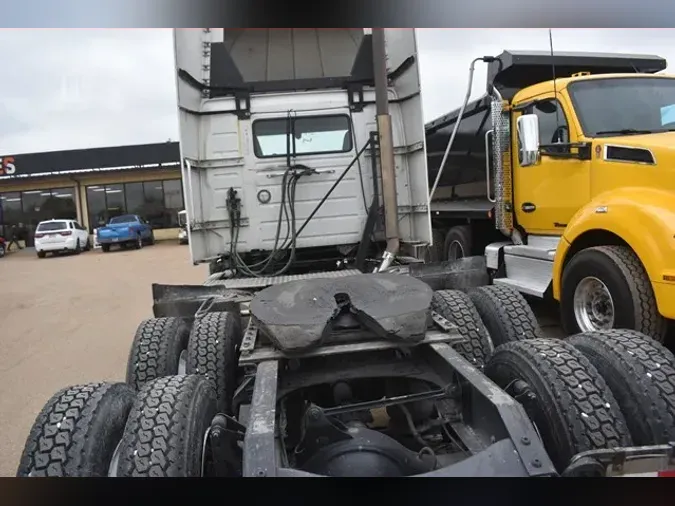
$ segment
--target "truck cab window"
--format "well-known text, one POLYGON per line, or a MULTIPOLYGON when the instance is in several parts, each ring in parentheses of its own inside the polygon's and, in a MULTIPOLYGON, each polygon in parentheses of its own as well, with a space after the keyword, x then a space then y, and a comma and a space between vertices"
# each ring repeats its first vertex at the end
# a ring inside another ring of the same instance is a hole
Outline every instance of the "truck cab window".
POLYGON ((642 76, 638 77, 605 78, 591 79, 572 83, 568 88, 572 102, 579 118, 581 129, 586 137, 598 137, 657 133, 675 129, 675 79, 659 76, 642 76))
POLYGON ((260 158, 286 156, 288 142, 287 135, 290 126, 292 134, 290 140, 290 151, 293 156, 316 154, 337 153, 348 152, 353 149, 352 134, 349 118, 343 115, 327 116, 295 117, 289 122, 287 118, 257 120, 253 122, 254 149, 255 155, 260 158))
POLYGON ((564 112, 556 100, 544 100, 534 104, 531 112, 535 114, 538 118, 539 124, 539 135, 541 144, 569 143, 569 128, 564 112))

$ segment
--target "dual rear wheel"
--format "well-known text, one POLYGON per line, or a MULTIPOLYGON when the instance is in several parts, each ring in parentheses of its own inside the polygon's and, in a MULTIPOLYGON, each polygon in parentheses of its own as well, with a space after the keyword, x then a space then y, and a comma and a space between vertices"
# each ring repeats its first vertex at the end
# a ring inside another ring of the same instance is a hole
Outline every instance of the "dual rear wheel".
POLYGON ((181 317, 151 318, 140 323, 134 338, 128 359, 126 383, 97 383, 74 386, 60 391, 49 400, 35 421, 27 440, 17 476, 200 476, 205 462, 205 438, 212 420, 217 413, 231 414, 241 333, 239 319, 229 312, 211 312, 197 318, 190 329, 181 317))
POLYGON ((483 369, 485 375, 520 403, 535 426, 545 447, 557 470, 562 473, 573 456, 583 451, 623 446, 664 444, 675 440, 675 355, 649 335, 633 330, 610 329, 576 334, 564 340, 546 338, 524 296, 509 287, 493 285, 470 290, 468 294, 457 291, 435 291, 431 308, 456 325, 467 341, 457 345, 457 351, 465 358, 483 369))
POLYGON ((242 334, 239 320, 235 314, 226 312, 208 312, 195 320, 190 329, 182 318, 175 317, 153 318, 144 321, 138 328, 130 351, 127 368, 127 383, 139 391, 147 383, 158 378, 180 374, 194 374, 203 376, 213 383, 218 393, 218 408, 221 412, 230 414, 237 366, 242 334))
MULTIPOLYGON (((456 348, 462 356, 483 369, 487 377, 518 401, 534 424, 547 451, 558 471, 562 472, 575 454, 588 450, 622 446, 660 444, 675 440, 675 356, 656 341, 636 331, 614 330, 577 334, 564 341, 544 338, 522 296, 504 287, 490 286, 466 293, 455 291, 435 292, 432 309, 453 322, 467 339, 456 348)), ((129 356, 128 383, 100 383, 70 387, 59 392, 45 405, 29 434, 17 474, 21 476, 202 476, 209 460, 207 438, 211 421, 218 412, 230 414, 241 328, 231 313, 209 313, 196 320, 190 332, 174 319, 154 319, 141 323, 129 356), (179 374, 182 355, 186 374, 179 374)))

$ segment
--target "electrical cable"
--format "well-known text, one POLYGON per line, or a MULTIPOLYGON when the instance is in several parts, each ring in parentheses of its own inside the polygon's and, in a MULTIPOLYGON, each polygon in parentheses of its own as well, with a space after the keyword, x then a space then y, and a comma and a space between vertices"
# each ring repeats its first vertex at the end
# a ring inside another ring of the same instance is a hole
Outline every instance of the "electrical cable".
POLYGON ((281 215, 278 221, 277 233, 275 239, 275 245, 269 255, 263 260, 248 266, 236 250, 240 225, 238 214, 233 221, 235 225, 231 230, 231 258, 237 271, 244 274, 255 277, 266 276, 277 276, 286 272, 291 266, 295 259, 296 243, 298 232, 296 232, 295 197, 297 182, 303 176, 315 172, 307 166, 297 165, 288 168, 284 174, 282 185, 282 204, 280 210, 286 214, 287 222, 287 234, 283 245, 277 249, 280 232, 281 215), (265 274, 263 273, 276 258, 280 252, 290 253, 288 259, 283 267, 273 273, 265 274), (263 265, 260 269, 255 270, 254 268, 263 265), (286 210, 286 204, 290 206, 286 210))
POLYGON ((294 112, 290 109, 287 114, 286 143, 286 152, 287 168, 283 175, 281 188, 282 192, 281 197, 281 202, 277 224, 277 229, 275 235, 275 242, 269 255, 264 259, 251 265, 247 265, 241 258, 236 250, 236 245, 238 241, 240 226, 240 215, 241 211, 238 206, 239 200, 235 200, 236 209, 232 209, 228 204, 228 212, 230 212, 231 220, 232 225, 230 229, 230 262, 236 272, 243 273, 254 277, 258 277, 267 269, 278 253, 278 246, 281 229, 282 217, 285 216, 287 225, 287 230, 284 242, 287 243, 291 230, 291 221, 286 205, 286 197, 288 189, 287 183, 289 175, 293 169, 291 162, 291 145, 292 125, 291 116, 294 112), (232 214, 233 210, 236 214, 235 218, 232 214))
MULTIPOLYGON (((357 163, 358 163, 359 178, 364 207, 364 211, 368 212, 369 207, 367 201, 364 182, 363 180, 363 176, 360 158, 357 163)), ((354 126, 353 115, 351 109, 349 113, 350 115, 351 126, 352 134, 352 138, 354 149, 357 144, 356 134, 354 126)))
POLYGON ((239 273, 254 277, 271 276, 279 276, 286 272, 292 265, 296 257, 297 238, 313 218, 354 164, 358 162, 361 156, 370 144, 369 140, 358 152, 354 158, 337 179, 311 213, 305 220, 300 228, 296 230, 295 197, 298 180, 302 177, 317 172, 309 167, 299 164, 290 166, 290 156, 286 156, 289 164, 283 176, 281 203, 274 246, 266 258, 248 266, 236 250, 239 235, 241 212, 239 199, 228 198, 228 211, 231 223, 230 232, 230 257, 231 268, 239 273), (272 273, 264 273, 278 257, 279 253, 289 254, 284 266, 272 273), (286 236, 281 247, 278 247, 281 230, 282 215, 286 217, 287 226, 286 236))

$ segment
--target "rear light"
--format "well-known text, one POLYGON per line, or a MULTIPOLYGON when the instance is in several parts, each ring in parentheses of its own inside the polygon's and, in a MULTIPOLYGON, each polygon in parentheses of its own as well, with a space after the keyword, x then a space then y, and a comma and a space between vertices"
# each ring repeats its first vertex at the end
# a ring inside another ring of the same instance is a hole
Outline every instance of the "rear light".
POLYGON ((72 235, 72 231, 63 231, 59 233, 61 234, 60 235, 64 236, 68 236, 72 235))
POLYGON ((671 470, 667 470, 659 471, 657 474, 658 477, 668 477, 675 478, 675 469, 669 469, 671 470))
POLYGON ((34 233, 34 237, 35 239, 39 239, 45 236, 43 235, 45 234, 40 233, 36 233, 35 235, 34 233))

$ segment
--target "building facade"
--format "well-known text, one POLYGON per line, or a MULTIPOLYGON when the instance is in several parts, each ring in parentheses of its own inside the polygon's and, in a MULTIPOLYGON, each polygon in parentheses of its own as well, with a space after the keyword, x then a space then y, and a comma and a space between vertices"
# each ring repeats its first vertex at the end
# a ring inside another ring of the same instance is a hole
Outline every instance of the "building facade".
POLYGON ((140 215, 152 224, 157 240, 178 238, 178 212, 185 207, 181 178, 179 146, 177 142, 24 154, 4 156, 0 159, 0 235, 7 237, 11 226, 22 222, 29 230, 28 246, 32 246, 32 237, 38 222, 56 218, 77 220, 92 233, 94 229, 104 224, 112 217, 127 213, 140 215))

